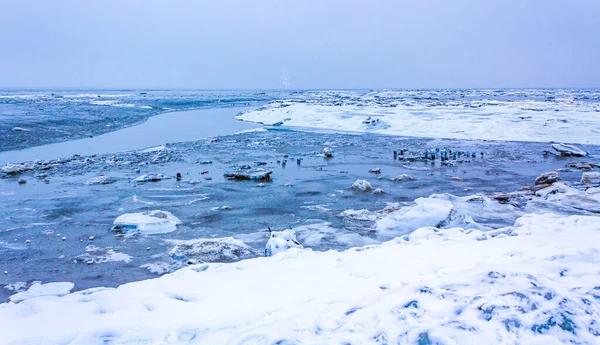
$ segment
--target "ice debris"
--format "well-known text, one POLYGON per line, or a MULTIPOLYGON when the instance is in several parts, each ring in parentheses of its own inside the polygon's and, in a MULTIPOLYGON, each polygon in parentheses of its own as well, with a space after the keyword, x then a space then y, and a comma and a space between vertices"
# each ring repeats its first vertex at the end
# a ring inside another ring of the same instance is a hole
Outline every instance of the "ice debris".
POLYGON ((177 226, 183 222, 170 212, 157 210, 148 211, 148 212, 124 214, 115 219, 113 230, 121 232, 130 232, 128 231, 139 232, 145 234, 159 234, 168 233, 176 230, 177 226))
POLYGON ((323 149, 323 153, 325 157, 329 158, 333 157, 333 149, 330 148, 330 147, 326 147, 323 149))
POLYGON ((303 246, 297 241, 296 237, 296 233, 293 229, 289 229, 284 231, 272 232, 268 241, 266 245, 265 252, 265 256, 271 256, 275 255, 280 252, 287 250, 291 248, 303 248, 303 246))

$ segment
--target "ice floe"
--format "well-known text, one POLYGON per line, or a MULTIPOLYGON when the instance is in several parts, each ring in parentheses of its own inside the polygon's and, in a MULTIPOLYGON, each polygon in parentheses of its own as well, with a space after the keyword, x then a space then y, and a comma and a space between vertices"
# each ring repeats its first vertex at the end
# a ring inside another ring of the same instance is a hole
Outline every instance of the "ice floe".
POLYGON ((182 223, 180 219, 179 219, 171 213, 166 211, 155 210, 141 213, 129 213, 121 215, 114 220, 114 225, 113 230, 121 232, 138 232, 144 234, 161 234, 175 231, 178 225, 182 223))
MULTIPOLYGON (((238 115, 238 119, 265 124, 312 129, 359 132, 374 132, 383 134, 422 137, 519 141, 538 141, 543 142, 556 141, 586 144, 600 144, 600 137, 597 130, 600 126, 600 119, 597 115, 598 110, 593 103, 571 101, 567 102, 525 101, 448 100, 428 101, 416 97, 410 101, 406 93, 399 92, 392 94, 382 91, 366 94, 345 95, 335 100, 326 92, 311 93, 310 98, 290 101, 273 102, 266 106, 238 115)), ((573 150, 572 154, 579 154, 579 151, 573 150)))

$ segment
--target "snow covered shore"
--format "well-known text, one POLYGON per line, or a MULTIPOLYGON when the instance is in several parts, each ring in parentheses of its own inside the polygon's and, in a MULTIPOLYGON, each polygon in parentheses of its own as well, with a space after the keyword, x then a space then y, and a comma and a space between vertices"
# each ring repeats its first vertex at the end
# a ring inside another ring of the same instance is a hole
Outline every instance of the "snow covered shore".
POLYGON ((278 126, 338 131, 361 132, 418 137, 517 141, 545 142, 556 141, 584 144, 600 144, 600 117, 595 104, 554 103, 527 101, 513 102, 491 101, 478 101, 450 104, 441 106, 421 103, 409 104, 392 101, 388 104, 374 103, 363 100, 363 104, 350 104, 334 105, 325 103, 281 102, 272 103, 265 107, 238 115, 236 119, 278 126))
POLYGON ((398 343, 403 344, 555 344, 571 341, 588 344, 598 341, 600 313, 600 254, 596 246, 600 241, 600 216, 562 216, 550 214, 526 214, 518 219, 513 226, 490 232, 425 227, 383 244, 343 251, 314 252, 306 249, 291 249, 271 257, 252 259, 230 264, 206 264, 193 266, 156 279, 126 284, 117 288, 100 288, 72 293, 61 297, 40 293, 18 303, 0 304, 0 344, 11 344, 191 343, 200 344, 331 344, 335 343, 368 344, 398 343))

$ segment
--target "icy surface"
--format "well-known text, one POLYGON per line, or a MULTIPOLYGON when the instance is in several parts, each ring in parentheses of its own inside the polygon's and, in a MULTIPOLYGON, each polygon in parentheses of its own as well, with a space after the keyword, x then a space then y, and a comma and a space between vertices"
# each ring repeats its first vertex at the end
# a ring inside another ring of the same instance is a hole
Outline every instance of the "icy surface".
POLYGON ((127 232, 128 231, 139 232, 145 234, 161 234, 176 231, 177 225, 181 224, 181 221, 171 213, 166 211, 155 210, 147 212, 123 214, 114 220, 115 230, 127 232))
MULTIPOLYGON (((491 344, 518 343, 523 344, 596 343, 600 332, 599 317, 600 279, 596 244, 600 242, 600 223, 597 216, 562 216, 551 214, 530 215, 518 218, 514 225, 491 233, 454 228, 443 230, 429 227, 421 228, 407 236, 382 244, 339 252, 287 251, 273 257, 253 259, 231 264, 205 264, 193 266, 159 278, 124 285, 116 289, 100 288, 72 293, 62 297, 44 296, 0 305, 0 327, 3 331, 3 342, 9 344, 31 343, 42 344, 71 343, 134 343, 138 344, 173 343, 238 344, 310 343, 491 344)), ((64 294, 70 287, 65 287, 48 295, 64 294)))
POLYGON ((472 90, 464 92, 457 90, 442 90, 438 91, 378 91, 363 93, 325 91, 303 94, 294 100, 273 102, 259 109, 239 115, 238 119, 272 125, 310 129, 375 133, 419 137, 521 141, 556 141, 586 144, 600 144, 600 119, 597 98, 592 102, 589 96, 584 96, 578 90, 503 90, 498 92, 490 90, 472 90))

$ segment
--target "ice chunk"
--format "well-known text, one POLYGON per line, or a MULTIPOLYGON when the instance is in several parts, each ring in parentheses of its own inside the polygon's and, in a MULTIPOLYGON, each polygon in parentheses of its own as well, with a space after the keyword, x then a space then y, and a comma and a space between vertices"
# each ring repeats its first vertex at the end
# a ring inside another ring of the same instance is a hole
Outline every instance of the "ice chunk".
POLYGON ((225 238, 201 239, 186 240, 184 241, 178 240, 174 240, 168 241, 176 244, 168 253, 171 258, 178 261, 184 261, 190 263, 219 262, 230 262, 242 260, 256 256, 256 253, 246 245, 243 241, 235 239, 231 237, 225 238))
POLYGON ((11 302, 18 302, 39 297, 56 296, 63 296, 69 293, 73 288, 75 284, 68 282, 59 282, 55 283, 46 283, 48 284, 35 283, 26 291, 15 294, 9 297, 11 302))
POLYGON ((329 148, 331 147, 326 147, 323 150, 323 154, 326 155, 324 156, 329 158, 333 157, 333 149, 329 148))
POLYGON ((443 221, 447 219, 451 211, 453 206, 450 201, 436 198, 419 198, 415 200, 415 205, 404 207, 396 211, 389 213, 388 215, 377 221, 376 227, 377 231, 385 235, 392 235, 397 236, 409 233, 420 227, 437 226, 443 221))
POLYGON ((171 213, 166 211, 155 210, 150 212, 124 214, 115 219, 113 229, 119 231, 134 231, 146 234, 159 234, 168 233, 176 230, 177 225, 182 224, 181 220, 176 217, 171 213))
POLYGON ((390 178, 390 181, 395 182, 404 182, 413 181, 416 179, 411 176, 406 174, 403 174, 390 178))
POLYGON ((535 180, 535 185, 539 185, 550 184, 557 182, 559 180, 559 176, 557 172, 553 171, 551 172, 544 173, 538 176, 535 180))
POLYGON ((562 155, 565 156, 587 156, 587 152, 577 147, 572 145, 562 144, 552 144, 552 147, 562 155))
POLYGON ((241 180, 262 181, 267 181, 271 179, 270 176, 273 172, 269 170, 259 169, 253 170, 229 172, 228 172, 223 175, 230 180, 241 180))
POLYGON ((291 229, 277 232, 272 232, 268 241, 266 245, 265 252, 265 256, 271 256, 275 255, 280 252, 287 250, 291 248, 303 248, 303 246, 297 241, 296 236, 296 232, 291 229))
POLYGON ((156 182, 160 181, 165 178, 165 175, 161 174, 144 174, 133 180, 136 182, 141 182, 139 183, 148 182, 156 182))
POLYGON ((110 184, 116 182, 116 178, 102 175, 103 176, 99 176, 91 178, 84 183, 87 185, 101 185, 110 184))
POLYGON ((358 179, 352 184, 350 188, 357 191, 368 191, 372 190, 372 185, 367 181, 358 179))
POLYGON ((596 184, 600 183, 600 172, 584 172, 582 175, 581 179, 581 183, 584 184, 589 184, 593 183, 596 184))

